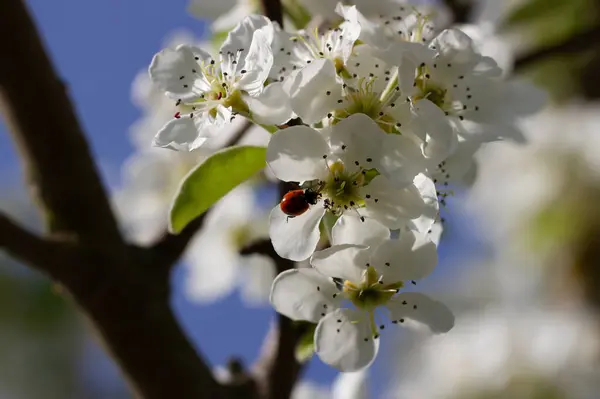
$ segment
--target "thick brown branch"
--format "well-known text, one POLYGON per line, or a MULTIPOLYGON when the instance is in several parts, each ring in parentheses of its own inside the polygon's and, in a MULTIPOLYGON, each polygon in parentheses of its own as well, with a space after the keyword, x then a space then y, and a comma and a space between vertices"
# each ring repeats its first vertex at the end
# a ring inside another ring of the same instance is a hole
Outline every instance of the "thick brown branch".
POLYGON ((168 271, 150 267, 137 259, 131 259, 136 263, 115 264, 113 259, 104 259, 102 254, 86 254, 87 259, 82 259, 81 266, 87 268, 85 273, 70 273, 61 279, 84 312, 96 327, 107 349, 118 363, 139 397, 146 399, 192 398, 220 398, 219 387, 213 378, 211 370, 197 354, 185 335, 170 309, 168 271), (110 261, 112 267, 105 267, 110 261))
POLYGON ((84 240, 91 241, 102 235, 102 244, 119 251, 120 235, 103 186, 62 81, 58 78, 43 47, 34 24, 21 0, 5 0, 0 2, 0 44, 3 60, 0 64, 0 93, 5 113, 27 169, 31 185, 47 211, 48 221, 52 230, 72 233, 84 240))
POLYGON ((63 261, 72 254, 72 246, 65 242, 45 240, 28 231, 14 222, 4 214, 0 213, 0 249, 4 250, 13 257, 22 261, 41 271, 54 277, 59 273, 59 269, 63 267, 63 261))
POLYGON ((538 62, 553 56, 559 56, 576 54, 581 52, 598 46, 598 42, 600 41, 600 25, 599 25, 574 35, 564 41, 554 45, 542 48, 521 56, 517 58, 514 67, 515 72, 518 72, 538 62))
POLYGON ((3 57, 0 67, 0 93, 8 120, 33 185, 48 217, 52 235, 70 238, 68 251, 55 251, 57 247, 49 238, 45 241, 21 229, 5 218, 0 219, 0 245, 8 247, 12 254, 34 264, 39 269, 51 272, 52 277, 62 284, 92 322, 109 350, 121 367, 137 394, 146 399, 181 398, 219 398, 221 392, 209 368, 196 353, 175 319, 169 305, 169 269, 150 267, 155 258, 148 251, 125 245, 117 228, 117 224, 88 147, 62 83, 57 77, 23 2, 19 0, 2 0, 0 4, 0 41, 3 57), (56 269, 50 265, 62 265, 56 269))

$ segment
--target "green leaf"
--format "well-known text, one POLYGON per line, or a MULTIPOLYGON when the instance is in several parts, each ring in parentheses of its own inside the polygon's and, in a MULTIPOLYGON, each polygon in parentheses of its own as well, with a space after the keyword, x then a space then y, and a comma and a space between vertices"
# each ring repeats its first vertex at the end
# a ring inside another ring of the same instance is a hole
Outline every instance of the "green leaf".
POLYGON ((254 146, 237 146, 224 149, 212 155, 202 163, 192 170, 184 179, 176 196, 170 211, 170 224, 169 228, 172 233, 179 233, 191 222, 205 212, 215 203, 238 185, 250 178, 265 166, 266 148, 254 146))
POLYGON ((314 352, 314 333, 316 328, 316 324, 308 323, 302 323, 307 325, 302 327, 306 329, 302 334, 296 346, 295 351, 295 358, 299 363, 303 363, 309 360, 312 356, 314 352))

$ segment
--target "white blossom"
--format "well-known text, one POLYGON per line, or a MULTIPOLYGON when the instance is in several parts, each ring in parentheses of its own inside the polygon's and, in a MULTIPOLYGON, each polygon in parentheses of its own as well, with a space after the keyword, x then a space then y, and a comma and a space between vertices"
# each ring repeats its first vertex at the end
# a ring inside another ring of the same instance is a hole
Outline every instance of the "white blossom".
POLYGON ((407 284, 426 277, 433 269, 437 262, 436 246, 422 234, 411 231, 404 231, 398 240, 386 240, 377 245, 369 246, 347 244, 337 245, 314 254, 311 259, 312 269, 295 269, 281 273, 274 281, 271 294, 271 302, 277 311, 295 320, 305 320, 318 323, 315 333, 315 351, 324 362, 343 371, 356 371, 368 366, 374 359, 378 350, 380 335, 388 323, 401 325, 410 320, 426 325, 435 333, 446 332, 452 328, 455 318, 446 306, 422 294, 414 292, 399 293, 407 284))
POLYGON ((185 256, 187 273, 186 288, 188 296, 191 300, 203 303, 212 302, 222 298, 231 293, 234 289, 239 288, 242 298, 247 305, 256 306, 267 303, 271 284, 275 275, 275 267, 271 258, 257 254, 242 256, 239 252, 245 245, 267 236, 267 216, 265 211, 260 209, 251 186, 240 185, 217 203, 209 212, 199 234, 193 239, 185 256))
POLYGON ((230 123, 238 113, 246 116, 259 123, 270 124, 280 124, 288 120, 292 115, 279 83, 264 85, 273 64, 271 45, 273 38, 273 27, 269 20, 264 17, 254 15, 246 17, 230 33, 221 47, 218 59, 213 58, 208 52, 190 45, 180 45, 174 48, 167 48, 156 54, 149 68, 150 75, 154 83, 165 92, 167 96, 176 101, 178 109, 173 118, 158 133, 154 141, 154 145, 181 150, 192 150, 201 146, 214 131, 205 127, 215 126, 219 127, 230 123))
POLYGON ((274 134, 267 149, 267 163, 277 178, 284 181, 301 183, 316 196, 315 204, 302 214, 291 218, 278 204, 270 215, 270 235, 275 249, 281 256, 294 260, 302 260, 308 258, 315 248, 320 237, 319 222, 327 211, 339 217, 347 214, 358 215, 361 219, 374 218, 391 229, 401 228, 408 220, 420 217, 425 207, 421 194, 412 181, 418 171, 405 161, 415 158, 413 153, 418 153, 418 148, 409 142, 403 147, 394 146, 396 137, 386 134, 369 118, 362 114, 355 114, 333 126, 328 141, 319 131, 303 126, 295 126, 280 131, 274 134))

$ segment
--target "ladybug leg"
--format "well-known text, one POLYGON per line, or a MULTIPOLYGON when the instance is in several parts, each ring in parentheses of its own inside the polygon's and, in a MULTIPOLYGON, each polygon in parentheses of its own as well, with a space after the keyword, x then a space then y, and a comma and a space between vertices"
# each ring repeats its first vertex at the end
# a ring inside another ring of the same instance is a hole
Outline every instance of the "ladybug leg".
POLYGON ((286 220, 286 224, 288 222, 290 218, 294 218, 296 216, 287 216, 286 220))

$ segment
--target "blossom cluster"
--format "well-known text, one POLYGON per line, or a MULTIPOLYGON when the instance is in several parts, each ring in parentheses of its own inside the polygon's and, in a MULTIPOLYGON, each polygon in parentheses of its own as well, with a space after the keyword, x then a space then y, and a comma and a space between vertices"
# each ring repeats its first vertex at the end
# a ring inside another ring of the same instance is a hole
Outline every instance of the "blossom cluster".
POLYGON ((441 232, 439 212, 454 183, 473 175, 476 167, 473 156, 482 144, 504 139, 524 140, 517 126, 518 118, 537 111, 541 104, 535 90, 502 78, 502 70, 492 58, 480 54, 470 37, 458 28, 439 29, 429 15, 412 6, 390 1, 382 14, 363 13, 355 6, 336 4, 335 13, 317 27, 288 32, 262 15, 247 15, 230 31, 216 56, 191 44, 164 49, 154 57, 148 71, 153 82, 175 102, 176 112, 154 138, 155 146, 187 151, 200 148, 223 127, 240 118, 274 129, 266 150, 266 164, 275 177, 293 187, 271 211, 268 230, 274 249, 280 256, 297 262, 308 260, 311 266, 282 272, 272 283, 270 301, 277 311, 293 319, 317 323, 314 337, 315 351, 323 361, 343 371, 356 371, 369 365, 376 356, 380 336, 387 324, 402 324, 409 320, 427 325, 435 333, 450 331, 455 319, 446 305, 407 289, 432 272, 437 263, 437 246, 441 232), (329 247, 322 246, 326 235, 329 247))

